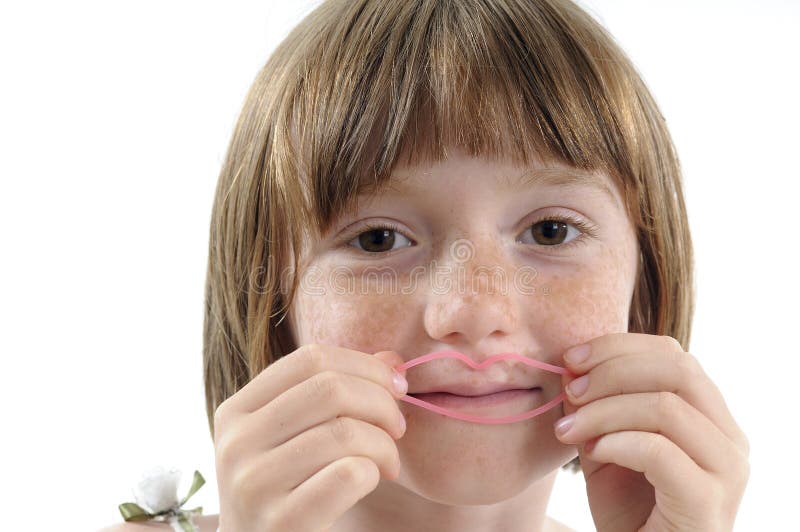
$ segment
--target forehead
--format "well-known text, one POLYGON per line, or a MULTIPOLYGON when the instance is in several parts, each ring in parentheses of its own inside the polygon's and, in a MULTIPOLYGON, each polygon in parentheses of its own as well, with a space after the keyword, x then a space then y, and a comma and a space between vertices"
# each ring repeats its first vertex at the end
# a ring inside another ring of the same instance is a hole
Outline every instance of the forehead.
MULTIPOLYGON (((604 195, 618 207, 623 207, 619 192, 613 180, 604 172, 597 170, 586 170, 559 164, 552 164, 523 168, 498 164, 498 171, 492 174, 499 189, 509 191, 542 187, 586 187, 604 195)), ((378 193, 409 195, 425 194, 430 184, 430 178, 438 171, 430 165, 397 167, 390 177, 378 188, 378 193)))

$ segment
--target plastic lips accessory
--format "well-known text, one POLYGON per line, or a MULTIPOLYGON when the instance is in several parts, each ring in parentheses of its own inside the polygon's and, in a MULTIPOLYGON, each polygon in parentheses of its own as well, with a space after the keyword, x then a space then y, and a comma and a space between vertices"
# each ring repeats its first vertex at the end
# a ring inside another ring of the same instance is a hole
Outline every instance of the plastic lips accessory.
MULTIPOLYGON (((456 351, 446 350, 433 352, 410 360, 393 368, 399 371, 439 358, 454 358, 460 360, 474 369, 483 369, 501 360, 510 359, 517 360, 525 364, 547 371, 559 374, 568 374, 569 372, 566 368, 549 364, 514 353, 501 353, 490 357, 478 364, 465 355, 456 351)), ((446 416, 475 423, 488 424, 507 424, 532 418, 548 411, 562 402, 565 398, 565 392, 562 391, 559 395, 545 404, 533 410, 523 413, 505 417, 491 418, 471 415, 438 406, 409 395, 402 396, 400 400, 407 402, 446 416)))

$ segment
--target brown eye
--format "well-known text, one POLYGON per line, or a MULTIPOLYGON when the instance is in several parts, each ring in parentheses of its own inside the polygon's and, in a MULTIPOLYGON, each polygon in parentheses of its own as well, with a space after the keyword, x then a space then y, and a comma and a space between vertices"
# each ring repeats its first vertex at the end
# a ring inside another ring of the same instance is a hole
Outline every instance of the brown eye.
POLYGON ((397 242, 402 243, 403 238, 406 242, 405 246, 411 245, 409 241, 393 228, 378 227, 362 232, 352 240, 349 244, 364 251, 372 253, 378 253, 391 251, 397 242))
POLYGON ((571 225, 563 221, 555 219, 547 219, 534 223, 530 228, 530 234, 537 245, 555 246, 570 241, 580 234, 580 231, 571 225))

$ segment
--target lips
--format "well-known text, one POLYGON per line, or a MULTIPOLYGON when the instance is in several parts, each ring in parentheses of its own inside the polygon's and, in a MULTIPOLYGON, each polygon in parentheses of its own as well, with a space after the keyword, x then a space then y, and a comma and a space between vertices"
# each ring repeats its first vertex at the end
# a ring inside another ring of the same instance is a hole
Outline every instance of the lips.
MULTIPOLYGON (((430 353, 409 360, 395 367, 397 371, 401 372, 413 367, 436 359, 445 358, 455 359, 470 367, 474 371, 469 374, 463 374, 459 380, 448 383, 426 383, 403 396, 400 400, 448 417, 479 424, 501 424, 518 422, 538 416, 550 410, 565 400, 566 396, 563 391, 554 398, 544 404, 526 412, 509 416, 493 417, 478 416, 473 413, 458 411, 464 407, 470 410, 524 400, 539 401, 543 399, 541 386, 530 387, 530 382, 524 384, 511 382, 511 374, 507 374, 507 383, 489 382, 486 376, 478 372, 502 360, 511 360, 546 371, 563 375, 570 373, 567 368, 546 363, 536 359, 511 352, 500 353, 493 355, 478 363, 465 354, 451 350, 443 350, 430 353), (510 391, 522 389, 526 391, 510 391)), ((442 368, 443 375, 449 375, 451 380, 461 370, 452 368, 442 368)))
POLYGON ((517 380, 509 373, 505 375, 505 382, 498 382, 496 375, 492 381, 481 371, 491 365, 501 361, 510 359, 543 370, 562 374, 568 372, 565 368, 553 365, 525 356, 510 352, 499 353, 488 357, 478 364, 471 357, 457 351, 448 350, 429 353, 406 362, 396 367, 397 371, 403 371, 420 364, 441 358, 456 358, 474 370, 468 374, 462 374, 460 378, 453 378, 462 371, 455 369, 443 369, 450 378, 449 382, 424 382, 424 376, 418 389, 415 385, 406 395, 412 396, 433 393, 443 393, 465 397, 477 397, 512 390, 534 390, 541 387, 536 383, 526 382, 517 380))
POLYGON ((534 400, 538 402, 542 396, 540 387, 532 390, 508 390, 487 395, 471 396, 463 396, 440 392, 428 393, 411 396, 411 400, 417 400, 423 403, 463 413, 476 413, 476 411, 485 407, 494 407, 511 403, 517 404, 523 400, 529 403, 534 400))
POLYGON ((447 393, 460 396, 471 397, 483 396, 510 390, 531 390, 539 387, 535 386, 530 387, 512 383, 483 383, 479 384, 457 383, 442 385, 437 385, 428 389, 422 390, 416 390, 408 395, 414 396, 429 393, 447 393))

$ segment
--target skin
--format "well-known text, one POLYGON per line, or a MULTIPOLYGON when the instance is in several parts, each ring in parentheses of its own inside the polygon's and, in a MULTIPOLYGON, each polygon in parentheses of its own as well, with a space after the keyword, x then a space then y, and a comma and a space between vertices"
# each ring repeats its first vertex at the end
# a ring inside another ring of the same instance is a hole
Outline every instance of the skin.
MULTIPOLYGON (((393 177, 395 188, 361 200, 356 214, 342 220, 304 255, 303 271, 313 272, 313 289, 300 290, 288 314, 298 343, 332 344, 369 353, 393 349, 404 361, 438 349, 456 349, 480 361, 495 353, 511 351, 563 367, 562 353, 569 347, 608 333, 626 331, 638 255, 636 238, 616 188, 606 175, 596 176, 613 191, 613 198, 588 185, 503 187, 504 176, 518 176, 527 169, 512 164, 472 158, 457 150, 443 163, 396 167, 393 177), (529 234, 530 225, 542 216, 565 212, 593 224, 597 234, 573 245, 538 246, 529 234), (365 222, 395 222, 404 238, 396 236, 393 250, 380 256, 364 251, 348 237, 365 222), (479 275, 481 267, 513 272, 524 266, 536 272, 532 292, 515 289, 510 272, 505 293, 496 279, 493 285, 479 275), (437 278, 442 286, 448 275, 454 282, 452 290, 435 290, 429 276, 434 264, 447 273, 437 278), (391 281, 366 277, 370 267, 389 270, 391 281), (457 241, 472 250, 467 261, 450 251, 457 241), (457 289, 458 274, 475 290, 457 289), (414 269, 427 271, 415 283, 414 269), (391 284, 409 289, 391 291, 391 284)), ((397 445, 402 466, 398 480, 381 480, 378 487, 343 516, 332 530, 373 530, 379 522, 381 530, 543 530, 555 525, 544 514, 558 468, 576 456, 576 448, 557 441, 552 424, 563 415, 563 404, 526 422, 503 425, 479 425, 448 418, 400 401, 408 429, 397 445)), ((561 376, 511 361, 490 366, 490 374, 510 373, 518 381, 541 385, 548 400, 562 391, 561 376)), ((453 375, 467 375, 467 367, 446 358, 408 369, 409 393, 453 375)), ((521 405, 516 414, 536 405, 521 405)))
MULTIPOLYGON (((290 308, 289 320, 299 344, 332 345, 372 354, 392 367, 433 350, 455 349, 480 362, 492 354, 511 351, 569 369, 563 377, 508 360, 484 370, 494 379, 541 386, 547 401, 566 389, 566 401, 535 419, 504 425, 473 424, 445 417, 398 400, 408 429, 395 440, 402 468, 398 477, 386 478, 338 519, 330 531, 458 530, 551 531, 568 529, 544 514, 559 467, 580 454, 590 508, 597 531, 731 531, 749 475, 749 442, 727 409, 723 396, 695 359, 670 337, 626 332, 638 255, 636 238, 616 188, 606 175, 596 174, 612 193, 608 195, 586 184, 567 187, 541 183, 520 188, 503 188, 503 176, 518 175, 524 170, 509 163, 475 159, 455 150, 446 162, 397 168, 392 183, 406 187, 365 199, 354 216, 339 221, 333 231, 305 249, 301 272, 316 281, 305 284, 290 308), (532 223, 559 213, 590 221, 592 228, 577 245, 543 246, 524 236, 532 223), (372 254, 347 246, 364 221, 395 222, 408 240, 398 237, 390 253, 372 254), (509 285, 505 291, 480 273, 482 267, 498 267, 506 273, 527 267, 537 272, 532 283, 509 285), (457 282, 447 290, 413 274, 417 270, 447 272, 473 290, 459 289, 457 282), (574 414, 572 427, 562 435, 552 424, 574 414), (368 278, 369 267, 383 267, 390 276, 368 278), (583 394, 572 393, 578 377, 589 378, 583 394), (583 350, 587 357, 581 362, 569 361, 569 355, 583 350), (454 244, 468 253, 454 253, 454 244)), ((411 393, 446 379, 468 381, 468 367, 450 358, 412 367, 405 372, 411 393)), ((515 411, 496 406, 496 416, 524 412, 537 405, 520 403, 515 411)), ((218 516, 204 516, 198 524, 203 532, 216 529, 218 516)), ((126 531, 144 525, 125 523, 126 531)))

